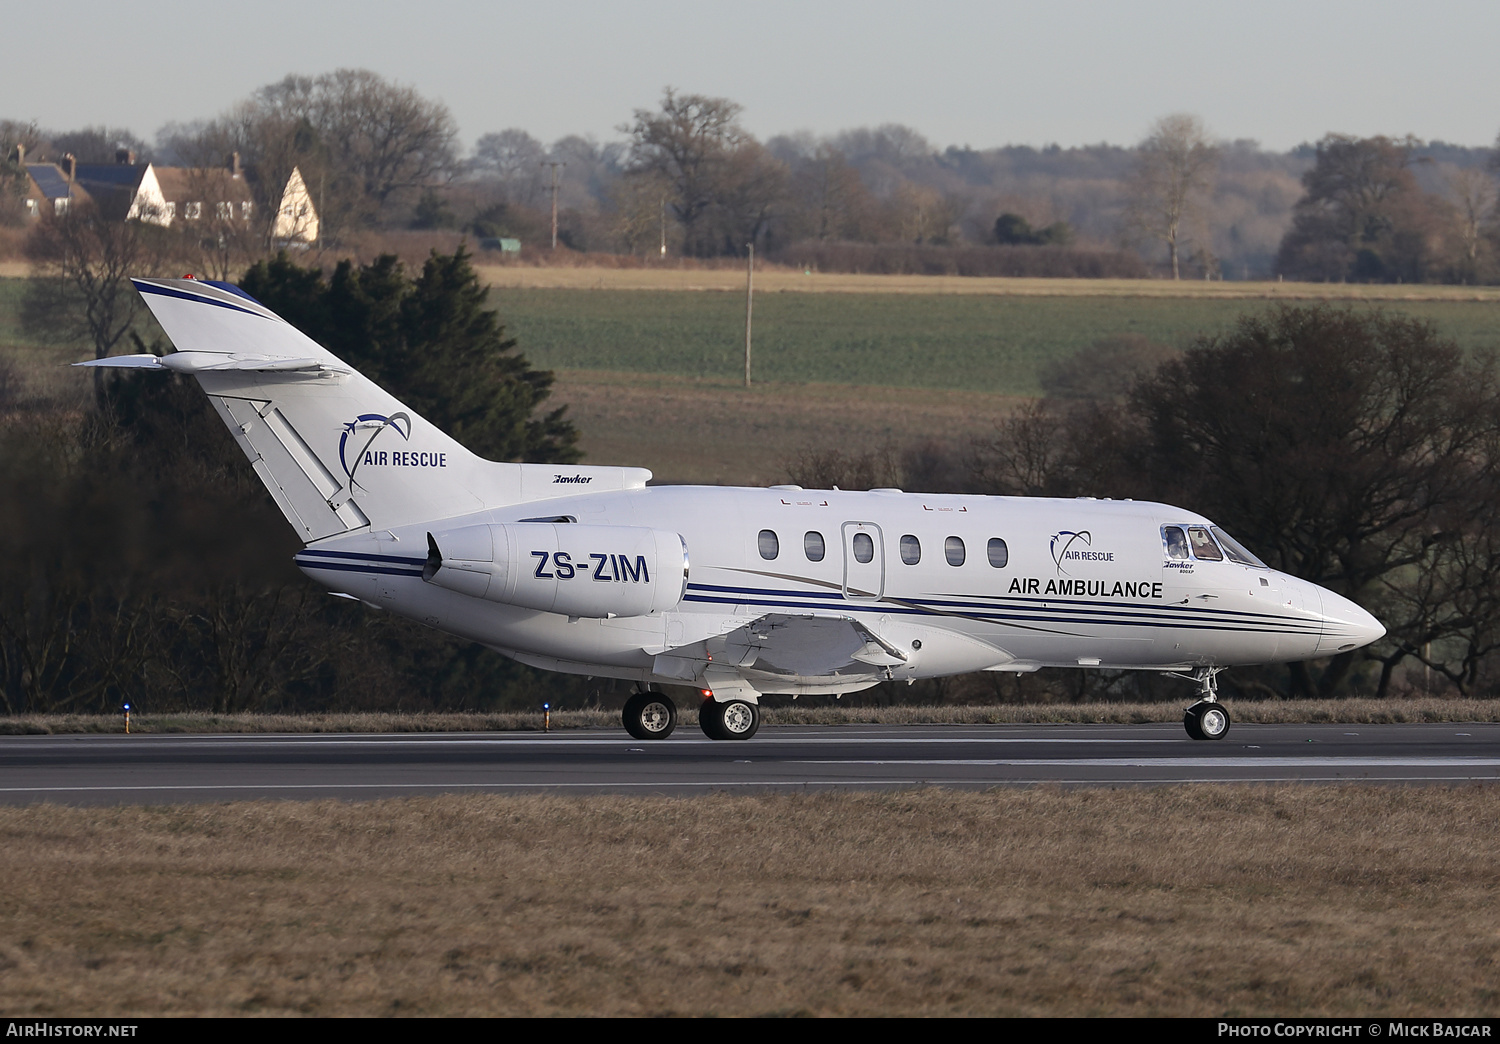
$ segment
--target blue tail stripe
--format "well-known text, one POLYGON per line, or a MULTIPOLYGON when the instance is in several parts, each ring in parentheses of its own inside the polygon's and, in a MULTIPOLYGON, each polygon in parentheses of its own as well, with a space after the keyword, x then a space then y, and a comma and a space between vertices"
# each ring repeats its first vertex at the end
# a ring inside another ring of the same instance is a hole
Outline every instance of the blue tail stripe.
MULTIPOLYGON (((230 303, 199 295, 187 293, 174 288, 165 287, 136 280, 135 285, 140 292, 181 299, 236 311, 262 318, 267 318, 262 314, 230 303)), ((248 299, 248 295, 241 295, 248 299)))

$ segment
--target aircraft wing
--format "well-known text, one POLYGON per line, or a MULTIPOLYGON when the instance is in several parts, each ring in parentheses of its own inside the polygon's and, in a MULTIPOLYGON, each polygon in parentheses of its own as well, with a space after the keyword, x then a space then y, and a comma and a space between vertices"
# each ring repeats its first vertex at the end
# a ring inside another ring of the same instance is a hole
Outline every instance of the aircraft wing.
POLYGON ((824 616, 772 613, 703 643, 711 663, 774 676, 813 678, 834 675, 877 675, 906 662, 907 655, 858 620, 847 616, 824 616))

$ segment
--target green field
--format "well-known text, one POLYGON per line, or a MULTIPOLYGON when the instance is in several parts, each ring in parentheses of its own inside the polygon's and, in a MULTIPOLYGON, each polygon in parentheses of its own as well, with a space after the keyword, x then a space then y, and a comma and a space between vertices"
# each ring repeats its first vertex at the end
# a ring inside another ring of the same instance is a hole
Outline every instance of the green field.
MULTIPOLYGON (((1024 297, 922 294, 770 293, 755 300, 754 357, 756 377, 767 381, 954 389, 1010 395, 1038 395, 1038 366, 1112 334, 1133 333, 1184 348, 1199 335, 1226 330, 1241 315, 1266 309, 1265 302, 1184 297, 1024 297)), ((744 298, 737 293, 713 292, 496 288, 490 298, 532 362, 556 370, 623 371, 734 381, 743 371, 744 298)), ((1483 301, 1418 301, 1400 304, 1400 311, 1433 321, 1468 350, 1500 347, 1500 306, 1483 301)))
MULTIPOLYGON (((1239 316, 1272 307, 1264 301, 1193 296, 1016 296, 921 293, 778 293, 759 294, 755 303, 755 378, 768 382, 923 388, 1021 396, 1039 395, 1038 368, 1049 360, 1075 352, 1103 336, 1137 333, 1169 345, 1186 347, 1198 336, 1227 330, 1239 316)), ((612 371, 737 382, 743 370, 744 299, 738 292, 521 288, 494 288, 489 297, 522 350, 538 366, 561 371, 612 371)), ((1488 301, 1425 300, 1389 304, 1349 303, 1353 308, 1390 307, 1433 322, 1468 350, 1500 348, 1500 306, 1488 301)), ((19 305, 26 280, 0 277, 0 349, 24 369, 68 352, 35 352, 19 325, 19 305)))

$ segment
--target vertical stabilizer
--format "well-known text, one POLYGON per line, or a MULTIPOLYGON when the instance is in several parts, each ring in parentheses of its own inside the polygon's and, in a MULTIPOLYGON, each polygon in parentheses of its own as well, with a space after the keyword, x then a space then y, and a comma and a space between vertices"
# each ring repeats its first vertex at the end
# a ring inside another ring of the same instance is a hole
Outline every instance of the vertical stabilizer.
POLYGON ((484 461, 259 303, 230 284, 185 279, 149 280, 133 281, 178 351, 156 365, 195 376, 292 526, 307 542, 367 527, 382 529, 432 518, 458 515, 520 499, 521 466, 484 461))

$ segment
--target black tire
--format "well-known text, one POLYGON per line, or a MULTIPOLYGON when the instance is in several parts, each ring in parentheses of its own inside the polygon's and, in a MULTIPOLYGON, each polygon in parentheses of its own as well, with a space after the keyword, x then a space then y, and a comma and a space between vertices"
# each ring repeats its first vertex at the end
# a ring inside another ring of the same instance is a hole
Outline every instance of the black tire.
POLYGON ((709 697, 703 701, 699 709, 699 724, 704 734, 711 740, 724 740, 729 738, 722 730, 722 711, 724 705, 709 697))
POLYGON ((1183 721, 1184 728, 1189 738, 1196 741, 1205 739, 1200 730, 1197 714, 1198 705, 1194 704, 1186 710, 1183 721))
POLYGON ((760 713, 757 705, 744 700, 732 700, 719 705, 718 726, 726 740, 747 740, 754 736, 760 724, 760 713))
POLYGON ((649 691, 634 694, 626 701, 622 714, 622 721, 626 730, 633 738, 644 741, 665 739, 674 731, 677 721, 677 710, 674 703, 664 693, 649 691))
POLYGON ((1188 709, 1184 718, 1184 726, 1189 738, 1199 741, 1216 741, 1222 739, 1228 732, 1232 721, 1227 710, 1219 702, 1205 702, 1196 703, 1188 709))

